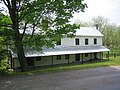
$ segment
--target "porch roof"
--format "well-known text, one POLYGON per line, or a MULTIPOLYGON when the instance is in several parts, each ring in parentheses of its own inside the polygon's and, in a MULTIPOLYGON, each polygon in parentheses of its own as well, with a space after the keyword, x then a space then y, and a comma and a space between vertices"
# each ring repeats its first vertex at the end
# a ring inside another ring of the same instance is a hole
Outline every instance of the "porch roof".
MULTIPOLYGON (((89 53, 100 52, 111 51, 105 47, 100 45, 95 45, 97 46, 56 46, 52 48, 43 48, 41 52, 41 50, 37 50, 29 48, 25 48, 24 50, 26 58, 27 57, 33 57, 46 56, 59 55, 72 54, 89 53)), ((16 50, 15 49, 11 49, 12 53, 12 57, 15 58, 17 57, 16 50)))

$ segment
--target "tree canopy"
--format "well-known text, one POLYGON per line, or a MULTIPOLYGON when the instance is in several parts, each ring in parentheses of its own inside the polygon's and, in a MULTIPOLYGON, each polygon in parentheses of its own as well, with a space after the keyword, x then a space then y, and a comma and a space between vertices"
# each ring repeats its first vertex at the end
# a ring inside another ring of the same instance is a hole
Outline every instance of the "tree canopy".
MULTIPOLYGON (((6 5, 8 11, 8 15, 11 21, 11 23, 7 23, 7 30, 8 28, 10 32, 7 33, 13 32, 12 33, 12 37, 17 51, 19 62, 20 60, 21 69, 22 71, 26 71, 27 70, 27 66, 24 51, 23 46, 29 46, 33 47, 40 46, 38 47, 47 46, 53 46, 55 43, 57 41, 65 35, 70 36, 74 34, 75 33, 75 29, 79 27, 75 25, 76 24, 71 25, 69 19, 73 17, 73 13, 76 12, 84 11, 84 9, 88 6, 84 3, 82 2, 85 0, 0 0, 0 3, 2 3, 5 5, 6 5), (31 32, 31 35, 28 37, 26 37, 27 32, 31 32), (37 33, 37 34, 35 33, 36 31, 37 33), (23 32, 20 32, 21 31, 23 32)), ((5 25, 5 20, 4 23, 5 25)))

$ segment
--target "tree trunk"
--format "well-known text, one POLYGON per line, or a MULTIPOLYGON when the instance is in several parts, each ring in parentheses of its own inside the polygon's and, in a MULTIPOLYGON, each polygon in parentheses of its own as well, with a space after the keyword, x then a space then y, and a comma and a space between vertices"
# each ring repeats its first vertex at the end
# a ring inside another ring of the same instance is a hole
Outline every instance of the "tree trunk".
POLYGON ((11 14, 10 14, 13 25, 14 35, 15 40, 15 44, 17 51, 18 59, 21 67, 21 71, 27 71, 27 63, 24 52, 22 41, 19 31, 19 26, 18 22, 19 24, 18 19, 18 12, 16 4, 17 6, 16 1, 17 0, 13 0, 12 3, 12 5, 11 14))
POLYGON ((17 51, 18 58, 21 68, 21 70, 22 72, 27 71, 27 62, 25 56, 23 47, 22 42, 20 37, 19 36, 21 35, 16 36, 18 35, 16 33, 15 40, 15 44, 17 51))

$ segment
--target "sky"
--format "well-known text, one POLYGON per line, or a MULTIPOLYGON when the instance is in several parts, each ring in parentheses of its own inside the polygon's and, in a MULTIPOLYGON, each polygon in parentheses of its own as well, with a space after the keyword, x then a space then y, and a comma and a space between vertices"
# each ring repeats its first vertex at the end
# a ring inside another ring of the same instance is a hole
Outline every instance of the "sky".
POLYGON ((108 18, 109 20, 109 22, 114 23, 118 25, 120 25, 120 0, 84 0, 84 1, 88 6, 89 7, 85 9, 85 12, 75 13, 74 16, 73 21, 74 21, 78 19, 79 20, 86 21, 90 21, 91 19, 91 18, 99 16, 103 16, 104 18, 108 18))
POLYGON ((74 20, 85 21, 89 22, 91 19, 91 18, 99 16, 103 16, 104 18, 108 18, 109 20, 109 22, 116 23, 114 24, 120 25, 120 0, 84 0, 84 4, 85 2, 88 6, 89 7, 85 9, 85 12, 76 13, 75 12, 74 17, 72 20, 73 23, 76 21, 74 20))

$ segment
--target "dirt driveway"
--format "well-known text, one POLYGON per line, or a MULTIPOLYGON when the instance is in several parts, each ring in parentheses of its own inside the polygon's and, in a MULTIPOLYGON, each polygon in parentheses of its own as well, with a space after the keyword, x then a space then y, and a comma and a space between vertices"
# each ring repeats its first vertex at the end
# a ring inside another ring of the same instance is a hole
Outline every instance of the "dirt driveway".
POLYGON ((97 68, 93 69, 79 70, 64 72, 55 73, 47 74, 38 75, 30 76, 20 76, 10 77, 0 78, 0 90, 120 90, 120 66, 116 66, 112 67, 107 67, 97 68))

